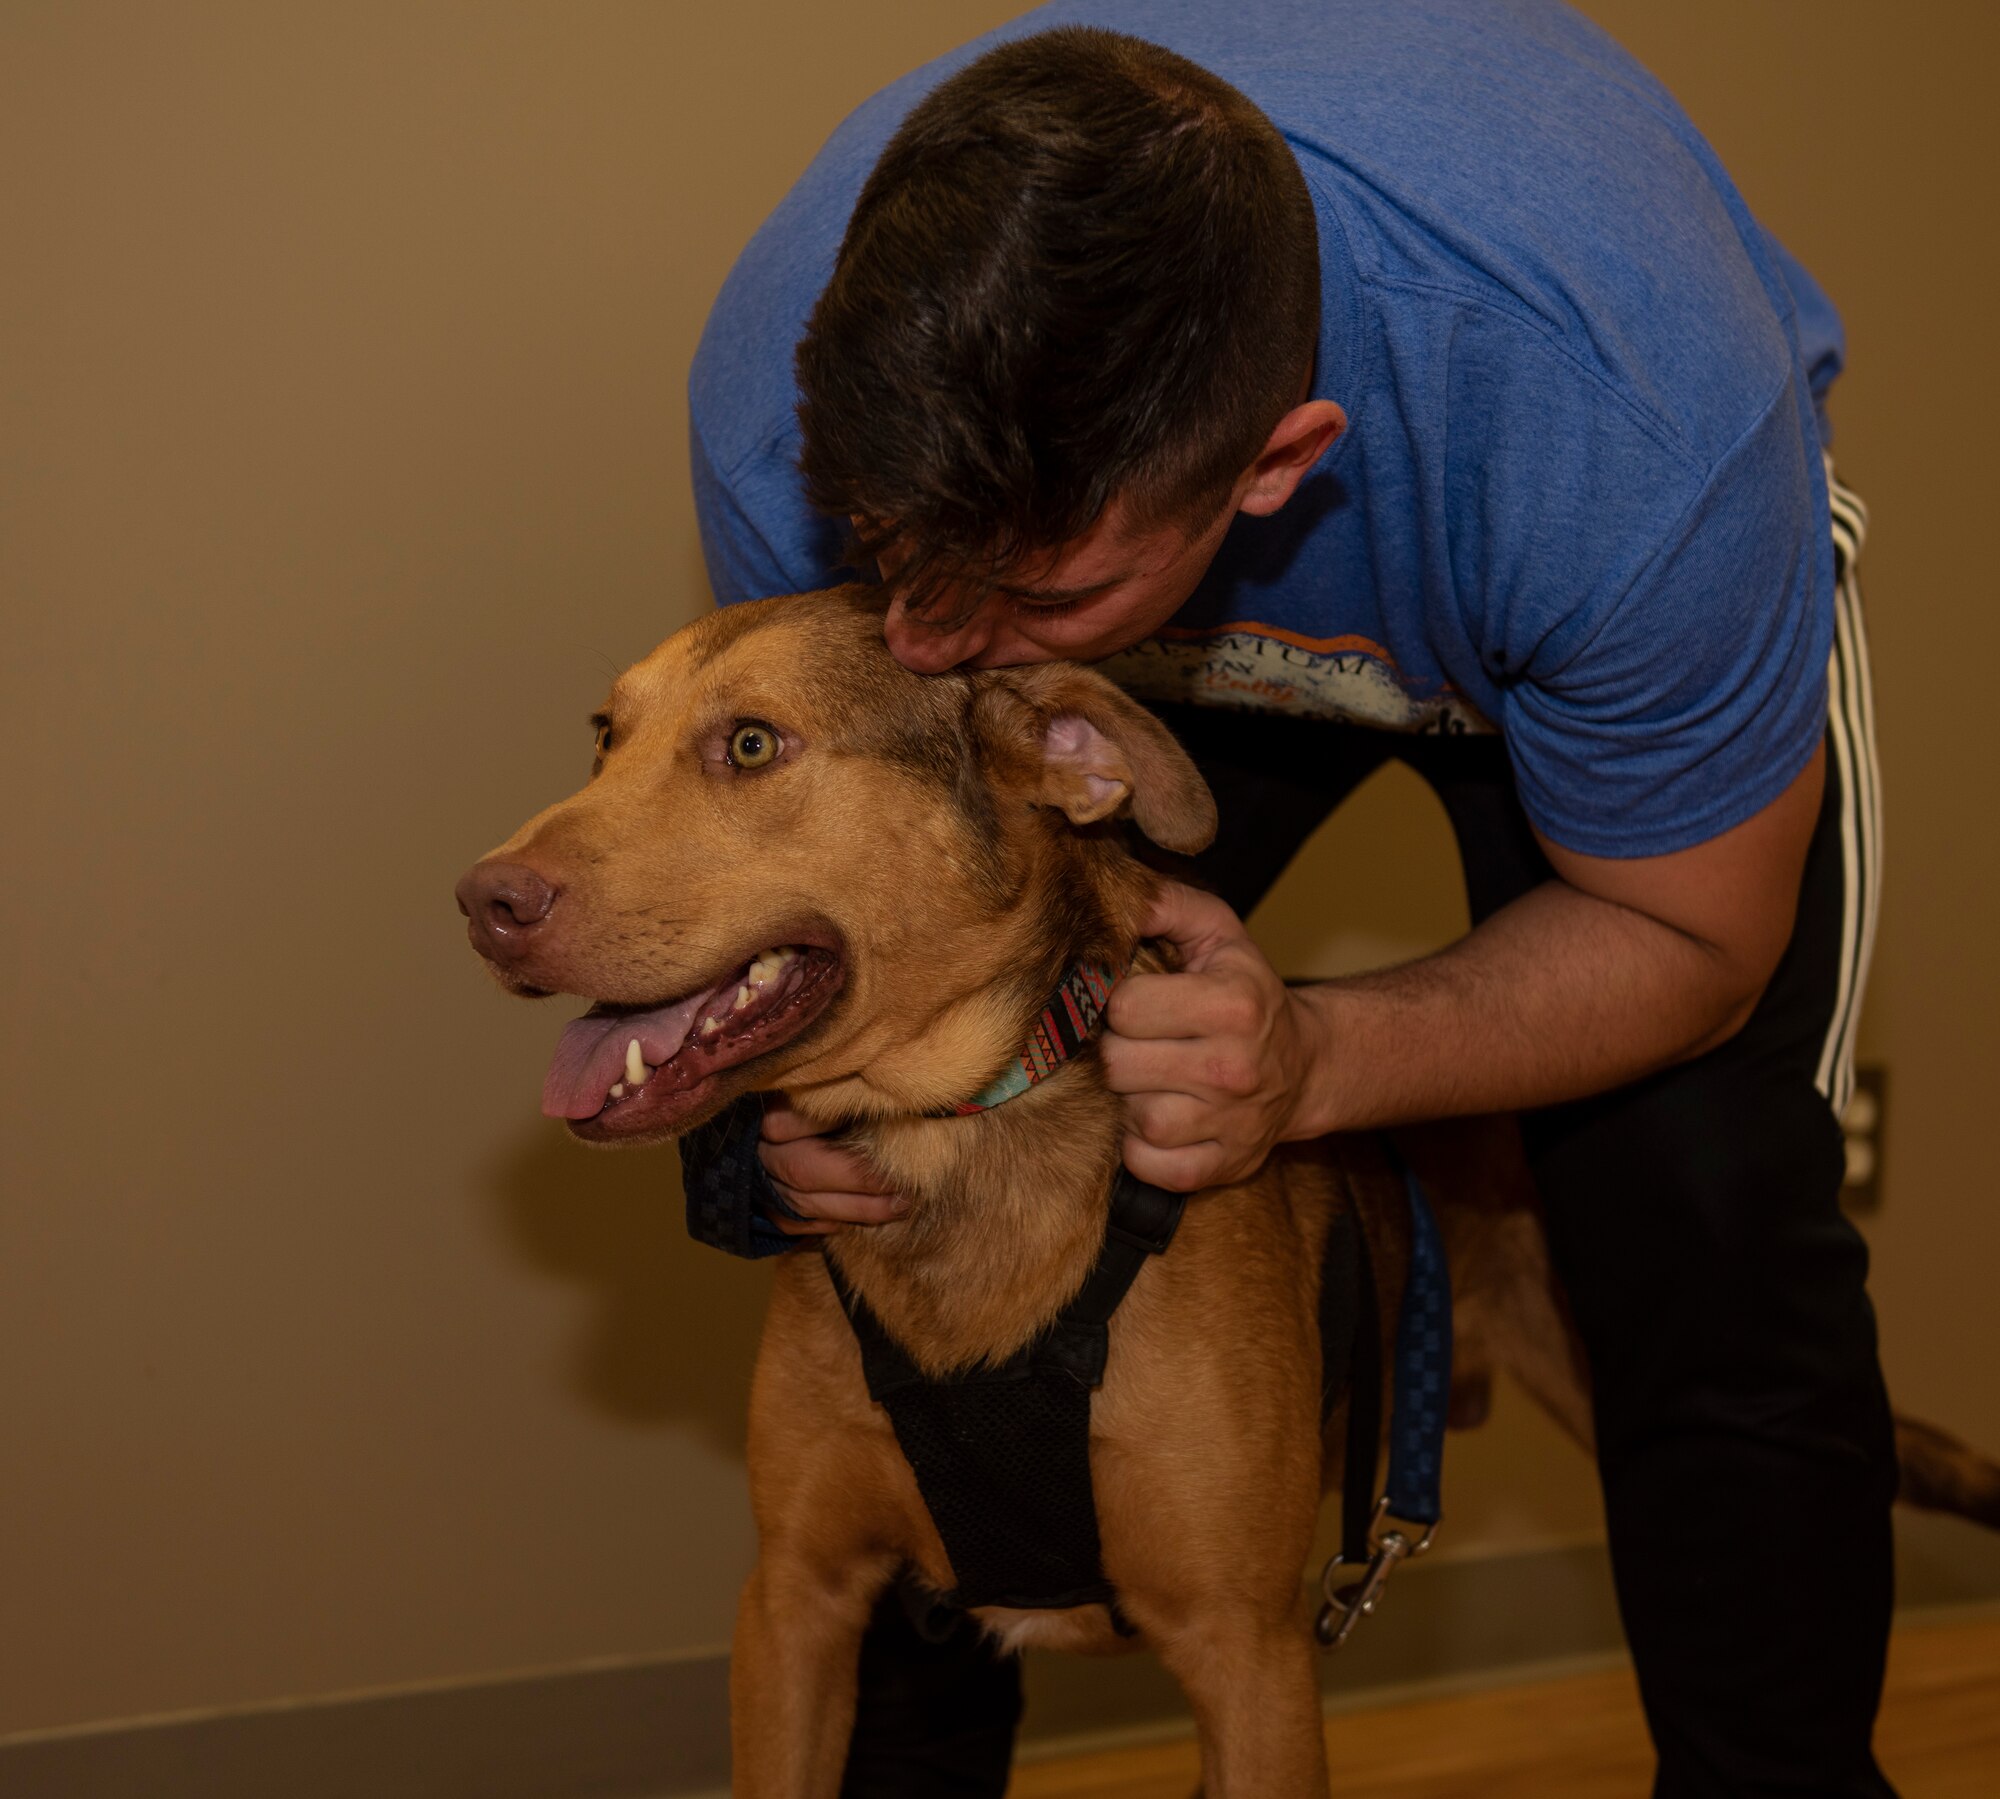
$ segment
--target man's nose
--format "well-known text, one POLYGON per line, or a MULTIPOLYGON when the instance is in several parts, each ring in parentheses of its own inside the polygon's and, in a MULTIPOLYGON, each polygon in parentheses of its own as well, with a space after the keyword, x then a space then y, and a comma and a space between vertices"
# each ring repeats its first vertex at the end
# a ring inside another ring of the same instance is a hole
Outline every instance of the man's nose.
POLYGON ((975 659, 986 646, 991 633, 980 614, 954 628, 941 629, 909 616, 900 600, 894 604, 884 623, 885 640, 893 656, 911 671, 926 674, 940 673, 975 659))
POLYGON ((527 953, 555 905, 559 890, 535 870, 524 864, 489 859, 476 864, 459 882, 455 891, 460 911, 468 918, 468 934, 475 950, 494 962, 515 962, 527 953))

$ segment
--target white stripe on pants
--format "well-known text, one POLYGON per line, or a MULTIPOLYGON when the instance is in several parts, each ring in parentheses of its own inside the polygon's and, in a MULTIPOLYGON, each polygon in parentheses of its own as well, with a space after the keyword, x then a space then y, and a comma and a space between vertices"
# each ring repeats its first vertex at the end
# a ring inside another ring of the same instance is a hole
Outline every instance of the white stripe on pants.
POLYGON ((1873 949, 1880 895, 1881 820, 1879 764, 1876 757, 1874 708, 1857 566, 1867 527, 1866 510, 1859 498, 1839 483, 1829 462, 1827 466, 1837 578, 1835 643, 1829 666, 1829 733, 1840 790, 1843 873, 1843 913, 1837 997, 1814 1083, 1839 1115, 1852 1095, 1855 1034, 1873 949))

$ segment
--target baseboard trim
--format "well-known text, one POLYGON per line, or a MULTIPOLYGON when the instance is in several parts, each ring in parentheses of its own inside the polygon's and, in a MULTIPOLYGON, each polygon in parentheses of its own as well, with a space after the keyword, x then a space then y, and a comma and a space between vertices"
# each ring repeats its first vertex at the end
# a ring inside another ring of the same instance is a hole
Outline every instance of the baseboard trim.
MULTIPOLYGON (((13 1799, 500 1799, 696 1799, 728 1790, 727 1658, 719 1654, 604 1662, 508 1677, 34 1733, 0 1739, 0 1790, 13 1799)), ((1607 1557, 1595 1544, 1417 1564, 1399 1575, 1389 1603, 1324 1670, 1330 1709, 1387 1703, 1603 1665, 1622 1651, 1607 1557)), ((1030 1655, 1023 1759, 1186 1732, 1184 1700, 1150 1657, 1091 1659, 1030 1655)), ((1898 1596, 1906 1616, 1927 1616, 2000 1602, 2000 1538, 1953 1520, 1907 1513, 1898 1519, 1898 1596)))
POLYGON ((0 1792, 14 1799, 659 1799, 728 1787, 728 1658, 712 1654, 603 1663, 503 1678, 267 1705, 0 1739, 0 1792))

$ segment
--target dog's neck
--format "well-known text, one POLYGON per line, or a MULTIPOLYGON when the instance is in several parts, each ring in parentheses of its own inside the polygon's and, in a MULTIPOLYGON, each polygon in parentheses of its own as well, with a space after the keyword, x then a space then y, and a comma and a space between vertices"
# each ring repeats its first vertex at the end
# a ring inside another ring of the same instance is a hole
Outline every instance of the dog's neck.
MULTIPOLYGON (((1108 900, 1104 926, 1087 942, 1046 942, 1017 965, 1023 971, 943 1009, 911 1047, 910 1063, 938 1082, 921 1108, 870 1117, 851 1127, 849 1136, 894 1191, 910 1199, 909 1216, 891 1224, 839 1233, 827 1245, 845 1277, 919 1366, 931 1374, 1009 1356, 1041 1331, 1082 1286, 1101 1245, 1110 1189, 1120 1162, 1122 1103, 1105 1085, 1094 1041, 1024 1093, 989 1109, 961 1116, 937 1116, 984 1085, 994 1067, 1024 1044, 1054 983, 1044 972, 1091 958, 1123 967, 1133 956, 1151 877, 1119 867, 1110 881, 1096 869, 1096 891, 1108 900)), ((1159 966, 1143 950, 1138 965, 1159 966)))
POLYGON ((910 1199, 909 1215, 891 1224, 840 1233, 826 1246, 848 1281, 917 1364, 931 1374, 1008 1356, 1038 1334, 1080 1288, 1098 1253, 1120 1152, 1120 1101, 1104 1087, 1096 1055, 1089 1053, 1006 1105, 963 1117, 883 1119, 858 1126, 850 1137, 892 1189, 910 1199))

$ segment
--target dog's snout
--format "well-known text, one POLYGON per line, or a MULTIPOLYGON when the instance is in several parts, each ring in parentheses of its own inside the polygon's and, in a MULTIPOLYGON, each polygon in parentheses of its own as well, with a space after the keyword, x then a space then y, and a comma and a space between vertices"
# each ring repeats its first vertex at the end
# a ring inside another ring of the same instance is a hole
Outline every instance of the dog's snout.
POLYGON ((473 946, 483 955, 498 962, 519 959, 550 915, 559 890, 535 870, 523 864, 488 860, 475 865, 459 882, 456 891, 459 908, 466 917, 473 946))

